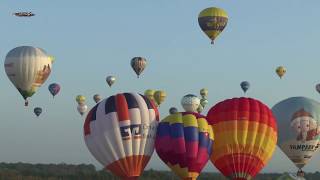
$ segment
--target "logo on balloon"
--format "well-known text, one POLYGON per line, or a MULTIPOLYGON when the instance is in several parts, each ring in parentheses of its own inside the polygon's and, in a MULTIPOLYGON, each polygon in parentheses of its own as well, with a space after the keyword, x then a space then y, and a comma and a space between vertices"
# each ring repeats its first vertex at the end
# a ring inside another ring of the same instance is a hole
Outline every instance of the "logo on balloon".
POLYGON ((134 125, 124 126, 120 127, 121 137, 122 135, 122 140, 130 140, 131 138, 135 139, 148 138, 153 138, 156 136, 151 134, 155 134, 151 132, 156 130, 156 126, 155 125, 145 124, 136 124, 134 125))

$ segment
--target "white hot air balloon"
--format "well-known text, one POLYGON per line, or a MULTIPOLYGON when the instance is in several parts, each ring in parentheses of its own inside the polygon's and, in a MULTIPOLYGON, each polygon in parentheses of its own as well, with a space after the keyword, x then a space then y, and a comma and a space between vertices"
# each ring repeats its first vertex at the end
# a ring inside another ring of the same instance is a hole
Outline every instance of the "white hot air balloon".
POLYGON ((25 104, 27 107, 28 103, 27 98, 31 97, 37 90, 47 79, 51 72, 52 64, 51 60, 47 54, 43 49, 29 46, 21 46, 11 50, 7 55, 4 63, 5 71, 8 77, 13 84, 21 94, 25 100, 25 104))
POLYGON ((79 104, 77 108, 77 109, 81 116, 82 116, 87 112, 88 108, 86 104, 79 104))
POLYGON ((197 110, 200 104, 200 99, 196 96, 192 94, 187 94, 189 95, 186 95, 182 98, 181 103, 181 104, 186 112, 197 112, 197 110))

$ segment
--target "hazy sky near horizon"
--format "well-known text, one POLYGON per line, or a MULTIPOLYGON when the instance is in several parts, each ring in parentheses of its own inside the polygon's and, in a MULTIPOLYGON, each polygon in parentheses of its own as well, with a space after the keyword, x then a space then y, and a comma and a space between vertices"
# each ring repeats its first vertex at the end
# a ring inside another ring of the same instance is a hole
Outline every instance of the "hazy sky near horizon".
MULTIPOLYGON (((23 1, 17 0, 1 0, 0 5, 0 56, 3 63, 7 53, 16 46, 27 45, 40 47, 56 57, 51 76, 44 85, 31 99, 29 107, 25 108, 23 99, 8 79, 2 66, 0 80, 1 91, 0 96, 1 111, 0 142, 0 161, 11 162, 50 163, 91 163, 102 168, 89 152, 83 140, 82 127, 84 121, 76 110, 75 95, 82 94, 87 96, 87 104, 91 107, 95 104, 92 99, 93 94, 98 93, 106 97, 119 92, 143 92, 148 88, 165 90, 168 96, 166 102, 160 107, 161 117, 166 117, 169 107, 176 106, 181 110, 180 98, 187 93, 199 94, 199 90, 204 87, 209 89, 209 103, 204 112, 219 101, 229 98, 243 96, 239 85, 244 79, 252 83, 247 95, 260 100, 271 107, 278 102, 292 96, 304 96, 319 100, 320 96, 315 90, 315 85, 319 81, 320 4, 320 0, 270 0, 266 1, 246 0, 239 1, 179 0, 163 0, 159 1, 141 0, 130 1, 126 0, 97 0, 93 1, 81 0, 56 0, 52 1, 36 0, 23 1), (200 10, 212 6, 221 7, 229 13, 229 22, 224 32, 218 37, 214 46, 199 28, 197 18, 200 10), (130 59, 135 56, 147 57, 148 65, 139 80, 130 67, 130 59), (54 81, 62 85, 61 93, 54 100, 46 87, 54 81), (30 18, 21 18, 11 15, 17 11, 32 11, 37 15, 30 18), (287 73, 281 81, 273 71, 280 65, 287 67, 287 73), (106 75, 115 75, 118 80, 111 89, 105 83, 106 75), (44 112, 38 119, 32 113, 35 106, 41 106, 44 112)), ((278 148, 272 159, 262 172, 273 172, 296 171, 295 167, 278 148)), ((309 171, 318 171, 320 166, 320 156, 316 154, 304 170, 309 171)), ((153 158, 147 168, 168 169, 154 153, 153 158)), ((217 171, 209 161, 205 171, 217 171)))

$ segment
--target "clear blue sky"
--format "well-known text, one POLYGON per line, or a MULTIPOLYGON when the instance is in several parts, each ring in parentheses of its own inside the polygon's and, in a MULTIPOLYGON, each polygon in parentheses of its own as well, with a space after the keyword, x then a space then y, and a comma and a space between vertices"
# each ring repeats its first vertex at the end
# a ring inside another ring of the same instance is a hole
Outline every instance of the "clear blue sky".
MULTIPOLYGON (((82 94, 88 97, 88 106, 93 106, 92 96, 96 93, 107 96, 120 92, 134 91, 143 93, 146 88, 166 90, 168 97, 160 109, 163 118, 172 105, 180 108, 180 98, 187 93, 198 94, 200 89, 206 86, 209 90, 209 105, 204 111, 205 115, 209 107, 224 99, 243 95, 239 85, 243 79, 252 83, 247 96, 259 99, 271 107, 279 101, 292 96, 304 96, 319 100, 320 98, 314 87, 319 82, 319 62, 320 0, 270 0, 266 1, 246 0, 240 1, 178 0, 163 0, 159 1, 141 0, 132 1, 128 0, 97 0, 93 1, 81 0, 56 0, 52 1, 36 0, 23 1, 19 0, 1 0, 0 5, 0 57, 4 61, 7 52, 17 46, 28 45, 40 47, 56 57, 51 76, 44 85, 32 99, 28 108, 24 107, 22 98, 7 78, 2 66, 0 80, 1 92, 0 161, 12 162, 51 163, 92 163, 101 167, 91 155, 84 144, 82 130, 83 120, 76 111, 75 95, 82 94), (212 6, 225 8, 229 15, 229 22, 225 30, 218 38, 215 45, 211 47, 209 39, 200 31, 197 20, 198 13, 203 9, 212 6), (129 64, 130 59, 135 56, 145 56, 148 60, 148 66, 141 77, 137 79, 129 64), (61 92, 53 101, 46 87, 53 82, 59 82, 62 86, 61 92), (17 11, 33 11, 37 16, 30 18, 19 18, 11 15, 17 11), (287 67, 287 73, 284 79, 280 80, 273 71, 280 65, 287 67), (115 75, 118 80, 111 90, 105 83, 106 75, 115 75), (40 118, 35 118, 32 112, 35 106, 42 106, 44 111, 40 118)), ((263 172, 274 172, 295 171, 295 167, 278 148, 272 159, 263 172)), ((304 169, 308 171, 318 171, 320 156, 316 155, 304 169)), ((149 163, 148 168, 167 169, 154 153, 153 160, 149 163)), ((217 171, 209 162, 205 171, 217 171)))

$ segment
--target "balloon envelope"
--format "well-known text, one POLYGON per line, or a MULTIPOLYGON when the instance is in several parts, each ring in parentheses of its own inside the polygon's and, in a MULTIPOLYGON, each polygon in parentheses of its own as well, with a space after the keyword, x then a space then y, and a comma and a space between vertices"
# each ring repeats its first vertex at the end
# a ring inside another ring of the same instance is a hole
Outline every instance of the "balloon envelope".
POLYGON ((93 97, 94 100, 97 104, 102 98, 99 94, 95 94, 93 97))
POLYGON ((53 97, 59 93, 61 88, 59 84, 55 83, 51 84, 48 86, 49 93, 50 92, 51 93, 53 97))
POLYGON ((213 133, 212 128, 207 122, 205 117, 197 113, 185 112, 181 113, 176 113, 168 116, 162 120, 159 124, 157 131, 156 143, 155 144, 156 151, 160 158, 165 163, 182 179, 196 179, 209 159, 212 151, 213 133))
POLYGON ((77 97, 76 95, 76 100, 78 104, 84 104, 84 103, 86 99, 86 97, 82 95, 78 95, 77 97))
POLYGON ((241 88, 244 92, 245 94, 246 92, 250 87, 250 83, 247 81, 243 81, 243 83, 242 81, 240 85, 241 87, 241 88))
POLYGON ((197 112, 197 110, 200 104, 200 99, 196 96, 192 94, 187 94, 189 95, 185 95, 181 100, 181 104, 183 107, 185 111, 190 112, 197 112))
POLYGON ((37 90, 48 78, 51 72, 52 64, 50 59, 47 54, 43 49, 29 46, 21 46, 11 50, 7 55, 4 64, 6 73, 8 77, 13 84, 18 90, 22 96, 26 101, 25 105, 29 105, 28 104, 27 98, 31 97, 37 90))
POLYGON ((147 64, 147 62, 145 58, 141 57, 134 57, 131 61, 131 66, 137 75, 139 77, 141 73, 142 73, 145 68, 147 64))
POLYGON ((227 177, 234 180, 245 180, 252 179, 266 164, 271 158, 275 148, 277 140, 277 125, 270 109, 265 105, 259 101, 254 99, 241 97, 243 98, 238 98, 228 99, 218 103, 210 109, 207 115, 207 120, 213 127, 215 140, 213 146, 213 153, 211 157, 211 160, 217 169, 218 169, 227 177))
POLYGON ((170 115, 171 114, 174 114, 178 112, 178 109, 174 107, 171 107, 169 110, 170 115))
POLYGON ((317 92, 320 93, 320 84, 317 84, 316 87, 315 87, 317 92))
POLYGON ((87 112, 88 108, 86 104, 79 104, 77 108, 77 109, 81 116, 83 115, 87 112))
POLYGON ((208 94, 208 90, 205 88, 204 88, 200 90, 200 94, 202 97, 203 98, 207 98, 208 94))
POLYGON ((153 101, 154 101, 154 96, 155 90, 149 89, 145 91, 144 94, 146 97, 153 101))
POLYGON ((279 128, 279 133, 278 146, 298 168, 304 167, 312 157, 318 149, 320 141, 319 142, 320 136, 320 103, 316 101, 309 98, 303 97, 291 97, 280 102, 275 105, 272 109, 273 113, 277 120, 279 128))
POLYGON ((35 109, 34 107, 34 112, 37 117, 39 117, 39 116, 42 112, 42 108, 38 107, 36 107, 35 109))
POLYGON ((207 8, 200 12, 198 19, 199 24, 203 32, 212 40, 212 45, 214 42, 214 41, 219 34, 223 31, 227 24, 228 20, 228 16, 226 12, 222 9, 214 7, 209 7, 211 8, 207 8))
POLYGON ((116 80, 115 76, 108 76, 106 79, 106 81, 110 87, 113 85, 116 80))
POLYGON ((124 93, 115 95, 103 100, 90 110, 84 124, 84 139, 87 146, 92 155, 106 168, 116 175, 124 179, 137 179, 144 169, 153 154, 156 131, 159 119, 159 113, 154 103, 142 95, 135 93, 124 93))
POLYGON ((154 94, 154 99, 156 103, 158 106, 164 102, 166 97, 166 93, 164 91, 158 90, 160 91, 156 91, 154 94))
POLYGON ((286 71, 285 67, 281 66, 280 66, 276 68, 276 72, 279 77, 282 78, 286 72, 286 71))

